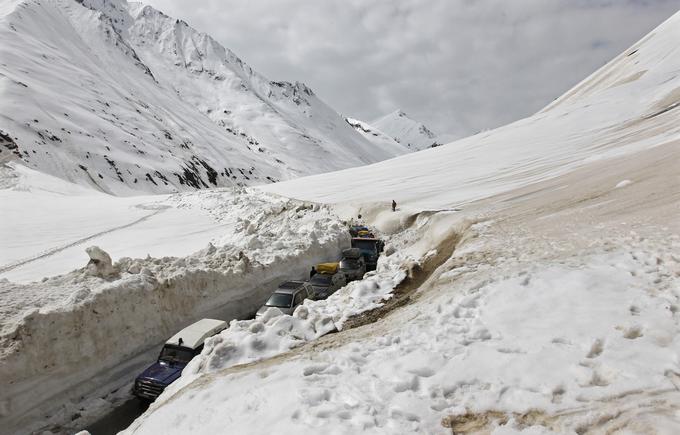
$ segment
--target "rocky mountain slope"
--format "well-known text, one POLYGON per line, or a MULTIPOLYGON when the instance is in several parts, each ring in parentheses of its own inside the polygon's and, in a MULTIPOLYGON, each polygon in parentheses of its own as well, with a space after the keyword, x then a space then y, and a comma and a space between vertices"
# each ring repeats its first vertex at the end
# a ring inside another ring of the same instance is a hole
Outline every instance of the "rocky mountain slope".
POLYGON ((210 37, 148 6, 119 0, 12 0, 0 6, 0 150, 0 161, 21 159, 28 167, 109 193, 126 195, 141 192, 168 192, 238 184, 259 184, 371 163, 403 153, 399 148, 370 144, 304 84, 270 81, 210 37))

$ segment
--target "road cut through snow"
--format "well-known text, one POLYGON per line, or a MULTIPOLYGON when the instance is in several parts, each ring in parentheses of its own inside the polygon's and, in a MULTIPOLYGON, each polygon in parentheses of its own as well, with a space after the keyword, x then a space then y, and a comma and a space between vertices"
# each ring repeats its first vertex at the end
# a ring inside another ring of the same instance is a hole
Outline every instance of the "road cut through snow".
MULTIPOLYGON (((136 242, 159 240, 159 244, 171 244, 176 239, 184 217, 201 214, 211 221, 212 241, 189 255, 135 258, 113 255, 115 275, 106 279, 91 275, 83 268, 37 281, 18 283, 5 279, 0 281, 0 344, 0 376, 6 382, 0 394, 0 412, 9 431, 23 431, 48 427, 59 428, 63 422, 84 413, 89 398, 97 398, 128 383, 134 371, 150 359, 162 341, 183 327, 203 317, 235 319, 251 315, 282 280, 305 277, 311 263, 335 260, 343 248, 349 245, 349 236, 344 225, 328 208, 256 192, 215 190, 171 196, 162 199, 154 205, 176 209, 176 215, 165 211, 158 214, 177 218, 176 225, 159 226, 136 242)), ((134 251, 136 233, 131 225, 120 234, 129 237, 134 251)), ((97 229, 89 228, 83 233, 74 226, 74 235, 85 234, 97 229)), ((110 227, 111 221, 98 228, 110 227)))

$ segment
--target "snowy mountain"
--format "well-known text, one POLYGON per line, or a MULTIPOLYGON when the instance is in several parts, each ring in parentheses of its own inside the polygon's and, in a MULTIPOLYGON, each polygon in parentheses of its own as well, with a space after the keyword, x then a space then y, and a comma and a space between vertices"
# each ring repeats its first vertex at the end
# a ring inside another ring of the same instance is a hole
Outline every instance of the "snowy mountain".
POLYGON ((6 1, 0 9, 0 120, 0 137, 3 143, 2 160, 17 159, 32 168, 109 193, 166 192, 239 184, 258 184, 371 163, 400 154, 399 149, 369 143, 303 84, 271 81, 255 71, 212 38, 148 6, 121 0, 6 1))
MULTIPOLYGON (((215 189, 160 195, 117 197, 52 177, 16 161, 20 136, 0 136, 4 159, 15 160, 0 166, 0 241, 0 412, 3 433, 74 433, 101 417, 108 431, 122 419, 127 434, 279 433, 488 433, 501 434, 680 433, 677 409, 680 402, 680 176, 680 78, 680 12, 539 113, 506 126, 439 147, 361 167, 250 188, 215 189), (289 316, 272 309, 259 318, 247 318, 282 280, 307 278, 310 264, 336 260, 349 241, 346 222, 359 214, 386 243, 375 271, 343 287, 325 300, 306 301, 289 316), (140 417, 130 422, 130 388, 135 376, 158 356, 159 343, 202 316, 230 321, 230 327, 206 341, 203 351, 140 417), (84 249, 95 243, 112 256, 111 275, 102 276, 89 264, 84 249)), ((41 28, 58 25, 58 13, 41 28)))
POLYGON ((269 190, 278 193, 295 191, 298 198, 337 202, 351 201, 368 203, 393 199, 416 204, 420 207, 456 207, 486 197, 560 175, 599 160, 604 160, 636 152, 651 147, 671 144, 680 134, 677 109, 680 105, 677 77, 677 39, 680 34, 680 15, 676 14, 651 33, 536 114, 494 130, 482 132, 440 147, 370 165, 273 185, 269 190), (341 181, 343 189, 330 192, 327 187, 341 181), (359 187, 368 184, 372 186, 370 190, 359 187))
POLYGON ((409 149, 398 142, 392 137, 365 122, 352 118, 346 118, 346 122, 351 126, 366 139, 377 146, 391 147, 397 150, 400 154, 404 154, 409 151, 414 151, 409 149))
POLYGON ((369 123, 373 128, 386 134, 402 145, 411 150, 417 151, 442 145, 444 141, 439 139, 438 136, 422 123, 412 119, 404 112, 400 110, 395 111, 369 123))

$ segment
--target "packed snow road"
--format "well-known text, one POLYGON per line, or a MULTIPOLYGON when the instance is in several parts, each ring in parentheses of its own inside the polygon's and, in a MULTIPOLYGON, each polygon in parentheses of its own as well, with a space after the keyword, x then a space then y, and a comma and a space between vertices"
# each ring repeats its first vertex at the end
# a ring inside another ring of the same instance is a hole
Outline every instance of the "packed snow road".
MULTIPOLYGON (((119 391, 115 391, 111 393, 109 398, 112 408, 96 420, 91 423, 86 424, 84 422, 93 419, 80 416, 74 421, 61 426, 54 426, 46 428, 53 432, 59 432, 80 429, 85 424, 85 428, 91 435, 101 435, 114 434, 126 428, 138 417, 146 410, 151 402, 146 399, 140 399, 136 397, 130 397, 126 392, 134 392, 130 384, 130 374, 136 374, 134 371, 123 376, 128 381, 119 391)), ((345 273, 336 267, 342 263, 329 263, 317 265, 317 273, 315 277, 320 274, 328 277, 345 273), (330 269, 327 271, 320 268, 323 266, 330 269), (331 266, 336 264, 335 270, 331 266)), ((165 369, 158 373, 163 373, 157 381, 153 378, 144 378, 146 383, 147 381, 164 383, 167 375, 167 371, 177 369, 181 371, 183 367, 171 362, 165 365, 161 364, 165 369)), ((368 234, 361 238, 353 239, 352 244, 370 242, 374 239, 366 238, 368 234)), ((346 259, 346 255, 353 256, 356 254, 355 250, 343 250, 342 257, 344 262, 346 259)), ((258 317, 262 311, 265 316, 271 317, 272 313, 266 313, 267 308, 264 305, 262 309, 258 311, 258 317)), ((313 300, 319 300, 327 298, 314 292, 313 300)), ((364 271, 363 267, 361 274, 356 278, 352 279, 352 281, 363 279, 364 271)), ((176 336, 187 336, 184 334, 189 334, 188 329, 183 332, 178 332, 176 336)), ((154 370, 160 364, 157 362, 146 370, 154 370)), ((363 315, 351 317, 350 322, 355 318, 359 317, 365 320, 363 315)), ((290 286, 284 287, 280 286, 279 291, 291 288, 290 286)), ((208 321, 204 320, 188 328, 196 328, 199 323, 208 321)), ((285 284, 292 284, 295 282, 289 281, 285 284)), ((358 262, 363 265, 363 258, 358 262)), ((313 278, 308 283, 314 283, 313 278)), ((337 290, 332 289, 331 294, 337 290)), ((199 342, 200 345, 202 349, 202 343, 199 342)), ((256 316, 250 316, 252 319, 256 316)), ((171 348, 175 347, 174 343, 171 348)), ((400 285, 395 290, 399 289, 400 285)))

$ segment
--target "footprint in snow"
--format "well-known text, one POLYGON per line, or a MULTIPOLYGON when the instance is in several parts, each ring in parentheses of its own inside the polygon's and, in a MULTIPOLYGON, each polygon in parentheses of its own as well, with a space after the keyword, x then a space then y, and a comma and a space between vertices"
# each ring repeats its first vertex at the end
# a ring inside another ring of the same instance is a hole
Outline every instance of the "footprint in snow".
POLYGON ((641 327, 637 325, 636 325, 629 328, 624 331, 623 337, 627 339, 635 339, 643 336, 641 327))
POLYGON ((300 391, 300 402, 309 406, 312 407, 318 406, 325 402, 329 401, 331 397, 331 392, 327 389, 322 388, 320 389, 307 389, 300 391))
POLYGON ((562 385, 557 385, 552 391, 552 395, 551 402, 557 404, 561 403, 564 395, 566 392, 566 388, 562 385))
POLYGON ((342 371, 337 365, 333 364, 322 363, 308 366, 303 368, 303 376, 307 377, 313 375, 336 375, 342 372, 342 371))
POLYGON ((596 370, 594 370, 591 379, 589 383, 589 386, 597 386, 602 387, 607 386, 609 385, 609 381, 605 378, 596 370))
POLYGON ((428 378, 429 377, 433 376, 435 374, 435 370, 430 367, 424 366, 410 369, 409 368, 408 372, 415 375, 415 376, 428 378))
POLYGON ((531 276, 529 273, 525 272, 520 272, 519 276, 523 277, 519 283, 520 285, 525 287, 529 285, 531 280, 531 276))
POLYGON ((555 337, 557 338, 553 338, 551 342, 554 344, 569 345, 573 344, 572 343, 571 341, 566 338, 562 337, 555 337))
POLYGON ((599 356, 603 352, 604 346, 604 342, 603 340, 598 338, 593 342, 589 351, 587 355, 586 354, 587 358, 595 358, 599 356))
POLYGON ((524 354, 527 352, 519 348, 502 347, 496 349, 497 352, 507 354, 524 354))
POLYGON ((401 393, 407 391, 416 391, 419 389, 420 383, 418 376, 411 376, 410 378, 398 382, 394 385, 393 390, 398 393, 401 393))

